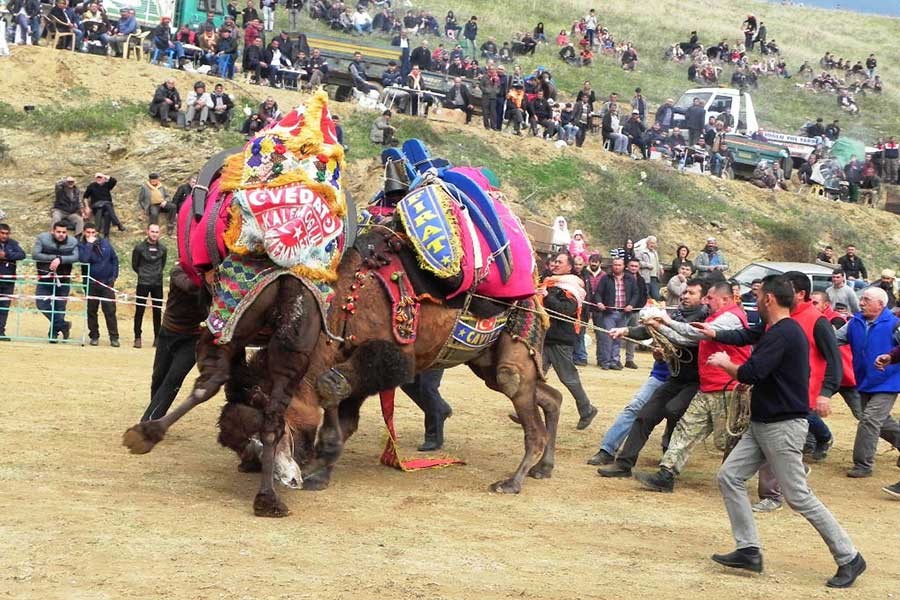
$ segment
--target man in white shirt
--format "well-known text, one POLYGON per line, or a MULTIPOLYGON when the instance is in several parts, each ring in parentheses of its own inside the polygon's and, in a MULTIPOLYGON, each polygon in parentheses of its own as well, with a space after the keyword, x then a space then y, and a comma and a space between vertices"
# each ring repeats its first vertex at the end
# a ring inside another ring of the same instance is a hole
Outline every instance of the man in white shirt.
POLYGON ((206 85, 199 81, 194 84, 194 89, 187 95, 185 122, 184 129, 190 129, 195 120, 199 119, 199 123, 200 129, 204 129, 209 119, 209 111, 214 105, 210 95, 206 90, 206 85))

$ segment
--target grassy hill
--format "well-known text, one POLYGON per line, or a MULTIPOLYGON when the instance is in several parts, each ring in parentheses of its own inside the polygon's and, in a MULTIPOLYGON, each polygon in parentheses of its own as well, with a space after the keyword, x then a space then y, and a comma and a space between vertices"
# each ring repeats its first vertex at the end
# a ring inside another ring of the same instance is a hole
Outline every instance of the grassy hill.
MULTIPOLYGON (((766 193, 744 183, 680 174, 656 162, 633 162, 602 150, 597 139, 590 138, 583 149, 558 148, 540 139, 486 131, 476 125, 466 127, 415 118, 397 117, 400 137, 421 137, 435 153, 461 165, 486 165, 500 176, 504 190, 519 215, 549 223, 558 213, 569 217, 570 227, 586 229, 592 246, 605 253, 628 236, 640 237, 654 232, 660 239, 663 258, 670 259, 676 245, 683 242, 698 250, 707 235, 717 235, 731 262, 738 267, 755 258, 809 260, 820 244, 856 243, 871 270, 900 265, 900 218, 892 214, 793 193, 766 193)), ((115 202, 130 232, 112 236, 120 255, 125 257, 142 234, 144 221, 136 207, 136 190, 150 171, 159 170, 171 189, 201 167, 209 155, 242 141, 236 132, 187 132, 161 128, 147 117, 144 109, 157 84, 172 75, 181 89, 188 89, 197 76, 132 62, 31 47, 13 49, 13 56, 3 60, 9 85, 0 87, 0 204, 19 239, 27 242, 47 227, 54 181, 71 173, 84 185, 99 169, 120 179, 115 202), (39 107, 29 115, 21 110, 25 102, 39 107)), ((379 186, 378 148, 367 141, 374 113, 358 110, 354 105, 335 103, 331 108, 342 115, 349 145, 349 185, 357 202, 365 202, 379 186)), ((271 94, 285 108, 304 99, 299 93, 229 82, 226 88, 248 106, 271 94)), ((123 286, 133 285, 125 272, 123 286)))
MULTIPOLYGON (((871 142, 881 135, 900 134, 900 66, 896 61, 895 48, 900 19, 756 1, 718 0, 711 2, 684 2, 680 0, 657 0, 642 6, 628 0, 568 0, 497 2, 490 0, 416 0, 413 6, 431 11, 442 25, 448 9, 453 9, 460 24, 473 15, 478 15, 480 43, 492 35, 499 42, 510 39, 515 32, 528 31, 542 21, 550 43, 539 47, 534 57, 520 57, 520 62, 527 71, 539 65, 550 68, 562 94, 573 95, 588 78, 600 95, 615 91, 624 99, 630 99, 633 89, 640 86, 654 108, 667 97, 677 97, 686 89, 696 86, 687 80, 687 65, 663 61, 663 53, 673 43, 687 40, 691 30, 697 29, 702 44, 711 45, 724 38, 732 44, 743 37, 739 25, 749 11, 767 24, 768 38, 777 40, 791 72, 807 61, 817 68, 819 59, 827 50, 844 59, 863 60, 873 51, 879 59, 879 71, 886 86, 884 94, 856 98, 862 111, 854 118, 839 110, 835 95, 801 90, 795 85, 806 80, 770 77, 760 80, 760 90, 752 92, 762 127, 793 134, 806 121, 821 116, 827 121, 840 117, 846 134, 871 142), (593 7, 616 40, 628 40, 636 45, 641 59, 636 72, 624 72, 613 57, 599 57, 595 65, 586 68, 570 67, 559 60, 553 39, 561 29, 569 30, 573 21, 587 13, 593 7)), ((327 33, 325 24, 306 20, 302 23, 312 31, 327 33)), ((726 67, 722 79, 727 83, 733 69, 726 67)))

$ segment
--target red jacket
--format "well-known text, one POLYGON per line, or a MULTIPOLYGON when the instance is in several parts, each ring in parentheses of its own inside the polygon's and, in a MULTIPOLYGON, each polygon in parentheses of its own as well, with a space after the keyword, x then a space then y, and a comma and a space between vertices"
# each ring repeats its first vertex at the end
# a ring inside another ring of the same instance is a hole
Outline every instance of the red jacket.
POLYGON ((798 322, 806 335, 809 347, 810 376, 808 389, 809 395, 809 405, 811 410, 816 409, 816 400, 820 393, 822 388, 827 363, 815 343, 813 332, 815 324, 819 320, 826 317, 812 305, 811 301, 797 303, 791 313, 791 318, 798 322))
MULTIPOLYGON (((738 382, 729 375, 722 369, 708 365, 707 360, 712 354, 722 351, 726 352, 732 362, 739 366, 743 364, 749 358, 751 350, 750 346, 740 346, 726 345, 714 340, 700 340, 698 351, 698 362, 700 381, 700 391, 706 393, 712 393, 735 389, 738 382)), ((739 318, 744 328, 748 326, 747 317, 740 305, 732 305, 731 307, 718 311, 706 318, 705 322, 710 323, 726 312, 731 312, 739 318)))
MULTIPOLYGON (((838 346, 842 356, 842 363, 843 373, 840 385, 842 388, 847 387, 856 387, 856 382, 852 362, 852 350, 849 344, 838 346)), ((842 319, 846 322, 845 318, 830 307, 829 307, 821 314, 831 323, 838 317, 842 319)))

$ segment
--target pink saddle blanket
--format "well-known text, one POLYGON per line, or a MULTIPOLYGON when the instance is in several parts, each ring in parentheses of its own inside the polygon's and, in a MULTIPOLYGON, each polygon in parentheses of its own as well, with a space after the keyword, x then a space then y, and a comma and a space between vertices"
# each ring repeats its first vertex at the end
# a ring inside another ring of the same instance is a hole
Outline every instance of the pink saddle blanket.
POLYGON ((202 285, 204 272, 209 270, 227 254, 224 241, 224 233, 227 229, 231 194, 229 193, 219 202, 219 182, 217 178, 210 186, 204 213, 199 220, 194 218, 192 206, 192 197, 188 197, 181 206, 178 217, 178 238, 179 264, 192 280, 198 285, 202 285), (209 238, 211 221, 213 222, 212 231, 213 239, 212 244, 218 253, 218 257, 211 256, 209 238))
POLYGON ((507 300, 518 300, 533 296, 535 292, 534 272, 535 268, 534 252, 523 226, 518 219, 501 200, 489 192, 496 212, 500 218, 509 241, 512 259, 512 274, 508 281, 504 282, 497 266, 490 256, 490 250, 486 241, 476 227, 470 225, 469 217, 462 208, 454 203, 453 208, 459 227, 463 256, 462 264, 463 280, 459 289, 448 297, 452 297, 469 291, 475 283, 474 291, 479 294, 493 298, 507 300), (480 255, 481 269, 477 264, 476 242, 480 255))

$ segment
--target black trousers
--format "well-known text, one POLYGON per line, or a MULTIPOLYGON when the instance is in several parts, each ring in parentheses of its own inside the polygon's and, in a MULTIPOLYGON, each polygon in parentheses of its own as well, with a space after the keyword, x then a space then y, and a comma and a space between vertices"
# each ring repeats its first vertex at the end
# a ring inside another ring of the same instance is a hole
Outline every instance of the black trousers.
POLYGON ((5 335, 6 324, 8 318, 11 299, 3 296, 11 296, 14 292, 15 283, 11 281, 0 281, 0 335, 5 335))
POLYGON ((101 202, 91 207, 94 217, 94 221, 103 237, 108 238, 111 225, 114 225, 122 230, 123 226, 116 214, 113 204, 108 202, 101 202))
POLYGON ((102 310, 110 340, 117 340, 119 336, 116 313, 115 291, 109 287, 91 281, 88 286, 88 294, 91 298, 87 302, 87 323, 90 340, 97 340, 100 336, 98 317, 98 309, 102 310))
POLYGON ((652 395, 646 405, 640 410, 616 459, 616 464, 623 467, 633 468, 636 463, 637 457, 649 438, 654 428, 666 418, 672 426, 682 417, 699 388, 699 383, 686 383, 670 380, 661 385, 652 395))
POLYGON ((151 402, 141 418, 141 422, 164 417, 178 393, 185 378, 196 362, 196 345, 199 336, 179 334, 164 328, 159 332, 154 360, 151 384, 151 402))
POLYGON ((442 434, 443 419, 444 415, 450 412, 451 408, 441 395, 439 389, 444 373, 444 369, 433 369, 418 374, 412 382, 402 385, 401 388, 424 413, 425 438, 436 436, 440 430, 442 434))
POLYGON ((145 309, 149 303, 152 307, 152 312, 154 336, 158 336, 160 332, 162 309, 163 290, 162 285, 154 285, 156 286, 138 284, 136 292, 136 303, 134 319, 134 334, 136 338, 140 338, 142 334, 142 325, 145 309))

